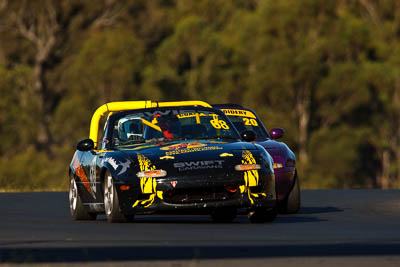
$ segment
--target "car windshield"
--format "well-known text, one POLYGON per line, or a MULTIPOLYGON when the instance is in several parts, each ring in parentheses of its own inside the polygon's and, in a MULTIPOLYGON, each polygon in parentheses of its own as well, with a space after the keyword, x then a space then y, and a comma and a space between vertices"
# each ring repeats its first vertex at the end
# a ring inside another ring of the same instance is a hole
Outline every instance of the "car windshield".
POLYGON ((163 109, 161 110, 152 110, 150 111, 126 113, 113 122, 113 127, 112 139, 113 146, 121 146, 142 143, 161 142, 179 140, 189 140, 226 139, 239 140, 241 139, 229 120, 223 115, 217 113, 212 110, 182 109, 163 109))
POLYGON ((234 109, 221 109, 228 117, 235 127, 239 133, 242 133, 243 131, 250 130, 255 132, 257 136, 256 140, 264 140, 270 138, 267 132, 263 126, 261 122, 256 116, 254 113, 248 110, 234 109))

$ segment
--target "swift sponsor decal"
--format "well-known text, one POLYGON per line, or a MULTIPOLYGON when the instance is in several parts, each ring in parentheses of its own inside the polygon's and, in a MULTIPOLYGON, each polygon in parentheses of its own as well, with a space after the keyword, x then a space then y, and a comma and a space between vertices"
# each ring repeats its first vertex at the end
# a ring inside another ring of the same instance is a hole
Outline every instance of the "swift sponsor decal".
POLYGON ((247 117, 251 118, 256 119, 256 116, 251 112, 247 110, 233 109, 220 109, 226 114, 224 115, 231 116, 238 116, 247 117))
MULTIPOLYGON (((157 191, 157 185, 156 178, 152 177, 141 177, 140 180, 140 184, 141 192, 144 194, 150 194, 148 199, 144 200, 137 200, 132 206, 132 207, 141 206, 145 208, 151 206, 157 196, 159 199, 163 199, 163 192, 161 191, 157 191)), ((155 170, 156 166, 152 164, 150 160, 143 155, 139 154, 137 154, 140 170, 143 171, 155 170)))
MULTIPOLYGON (((244 172, 244 180, 245 184, 239 187, 241 193, 247 193, 251 204, 255 204, 254 203, 253 197, 257 198, 258 197, 264 196, 265 198, 266 194, 264 193, 252 193, 251 191, 251 187, 257 186, 259 182, 259 175, 258 170, 249 170, 244 172)), ((242 164, 257 164, 255 159, 251 152, 245 149, 242 153, 242 164)))
POLYGON ((180 171, 196 170, 201 169, 212 169, 223 168, 223 164, 224 160, 211 160, 207 161, 197 161, 177 162, 172 165, 180 171))

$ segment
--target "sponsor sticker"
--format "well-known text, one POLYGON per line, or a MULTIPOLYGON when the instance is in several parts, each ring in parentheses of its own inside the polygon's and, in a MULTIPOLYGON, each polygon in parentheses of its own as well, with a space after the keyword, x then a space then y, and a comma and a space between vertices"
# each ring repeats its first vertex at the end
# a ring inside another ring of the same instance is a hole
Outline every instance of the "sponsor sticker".
POLYGON ((125 162, 117 162, 114 158, 110 157, 104 159, 103 164, 105 163, 109 163, 114 169, 115 170, 116 170, 120 167, 122 167, 119 172, 118 175, 120 175, 126 172, 130 166, 131 162, 128 158, 125 162))
POLYGON ((104 163, 109 163, 114 169, 115 171, 118 167, 118 165, 116 161, 116 160, 110 157, 104 159, 104 163))
POLYGON ((188 113, 178 114, 177 116, 179 119, 186 118, 194 117, 198 115, 199 116, 208 116, 208 113, 207 115, 202 112, 198 113, 190 112, 186 112, 188 113))
POLYGON ((214 146, 204 146, 204 147, 186 148, 171 151, 167 151, 166 154, 168 156, 182 154, 196 152, 207 151, 216 150, 220 150, 224 149, 222 147, 214 146))
POLYGON ((206 144, 196 143, 179 143, 181 144, 177 144, 160 148, 160 150, 164 150, 162 151, 169 150, 176 150, 186 148, 186 149, 190 149, 195 148, 202 147, 206 146, 206 144))
POLYGON ((129 167, 131 163, 131 161, 127 159, 126 162, 120 162, 120 166, 122 166, 122 168, 118 174, 118 175, 122 175, 121 174, 126 172, 129 167))
POLYGON ((220 109, 226 114, 224 115, 231 116, 239 116, 252 118, 256 119, 256 116, 251 112, 247 110, 235 109, 220 109))

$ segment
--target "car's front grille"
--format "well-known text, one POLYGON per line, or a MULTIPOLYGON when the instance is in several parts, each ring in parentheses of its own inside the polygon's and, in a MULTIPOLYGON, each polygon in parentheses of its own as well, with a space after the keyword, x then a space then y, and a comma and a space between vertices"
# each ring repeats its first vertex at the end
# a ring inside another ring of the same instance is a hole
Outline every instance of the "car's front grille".
POLYGON ((235 192, 231 192, 227 191, 224 187, 204 187, 202 188, 191 188, 168 190, 164 195, 164 201, 168 203, 175 204, 185 204, 207 202, 228 200, 233 198, 239 193, 239 189, 235 192))

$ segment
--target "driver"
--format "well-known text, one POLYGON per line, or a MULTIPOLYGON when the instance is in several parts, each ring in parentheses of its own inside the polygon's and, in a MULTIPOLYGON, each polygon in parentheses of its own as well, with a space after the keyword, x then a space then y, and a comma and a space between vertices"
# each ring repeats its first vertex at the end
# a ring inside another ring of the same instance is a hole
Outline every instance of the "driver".
POLYGON ((154 117, 158 119, 157 120, 158 124, 162 131, 164 138, 170 139, 174 138, 179 137, 180 133, 180 124, 179 119, 175 116, 163 116, 160 114, 158 114, 154 117))

